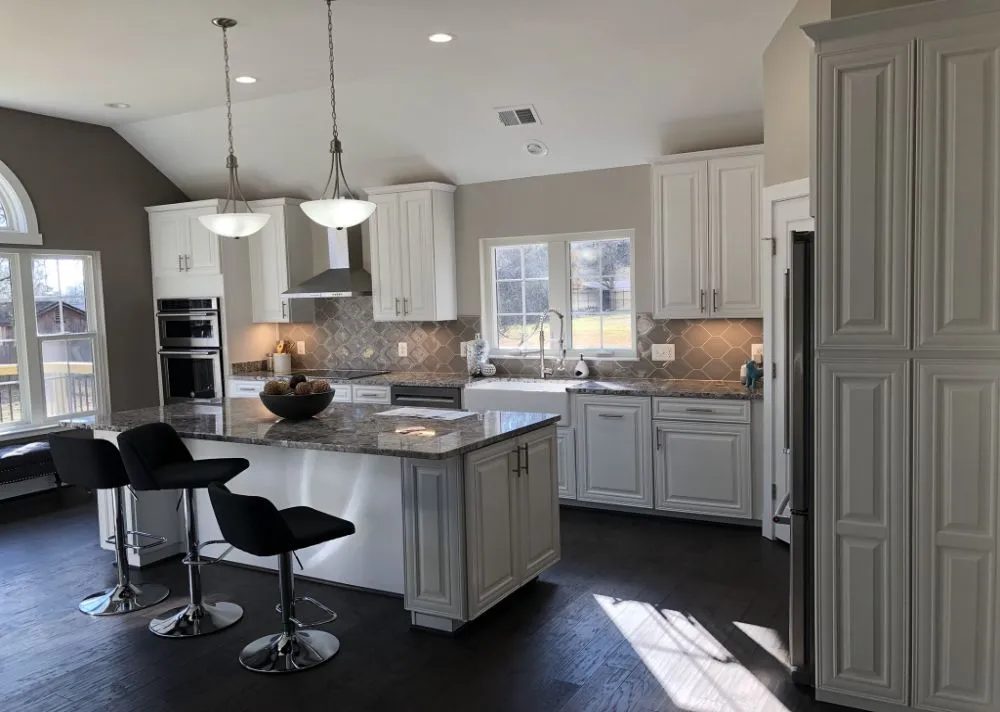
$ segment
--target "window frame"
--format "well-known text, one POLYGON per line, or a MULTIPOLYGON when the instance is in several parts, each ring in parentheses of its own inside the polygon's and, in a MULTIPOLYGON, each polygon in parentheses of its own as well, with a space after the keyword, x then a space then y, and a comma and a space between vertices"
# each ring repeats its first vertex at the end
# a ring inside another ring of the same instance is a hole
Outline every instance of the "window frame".
POLYGON ((51 428, 68 419, 85 418, 110 410, 109 377, 107 363, 107 345, 100 256, 99 252, 78 250, 50 250, 27 247, 14 247, 3 244, 0 248, 0 256, 11 259, 11 281, 14 300, 12 311, 15 324, 14 337, 16 343, 22 418, 19 422, 0 423, 0 436, 27 431, 51 428), (83 271, 87 298, 88 332, 38 335, 32 264, 34 257, 47 258, 90 258, 90 269, 83 271), (94 362, 95 386, 94 390, 95 410, 86 412, 48 416, 46 412, 44 369, 42 351, 44 342, 75 340, 91 340, 94 362))
MULTIPOLYGON (((481 329, 484 337, 490 345, 491 352, 501 358, 538 358, 537 340, 528 341, 519 349, 499 348, 497 321, 495 248, 534 244, 548 245, 549 269, 549 308, 557 310, 565 315, 565 347, 569 357, 581 354, 587 359, 625 361, 638 360, 638 344, 636 298, 635 229, 615 229, 598 231, 510 237, 480 238, 481 329), (570 242, 627 239, 629 243, 631 296, 630 313, 632 342, 630 350, 582 349, 573 345, 572 339, 570 242)), ((546 344, 547 353, 554 353, 558 348, 558 323, 552 323, 549 332, 550 337, 546 344)), ((559 321, 552 315, 549 320, 559 321)))

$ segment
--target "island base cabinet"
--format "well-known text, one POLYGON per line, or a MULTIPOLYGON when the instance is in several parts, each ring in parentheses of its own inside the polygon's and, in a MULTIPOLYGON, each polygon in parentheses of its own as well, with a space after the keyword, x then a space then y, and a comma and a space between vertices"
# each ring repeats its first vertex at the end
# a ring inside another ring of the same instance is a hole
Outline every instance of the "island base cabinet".
POLYGON ((554 428, 548 428, 512 441, 498 444, 472 453, 465 458, 465 485, 468 615, 471 620, 494 605, 529 580, 560 559, 557 477, 557 448, 554 428))
POLYGON ((750 468, 750 424, 670 422, 654 423, 656 510, 749 519, 752 515, 752 502, 750 468))

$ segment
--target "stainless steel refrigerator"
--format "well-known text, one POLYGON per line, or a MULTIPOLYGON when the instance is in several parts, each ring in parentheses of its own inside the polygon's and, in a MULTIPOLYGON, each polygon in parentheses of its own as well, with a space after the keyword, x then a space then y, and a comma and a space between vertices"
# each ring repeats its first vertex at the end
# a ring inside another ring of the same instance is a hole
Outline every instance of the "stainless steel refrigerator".
POLYGON ((788 380, 786 391, 788 402, 785 409, 785 441, 790 463, 789 494, 774 516, 775 522, 790 525, 790 560, 789 649, 793 679, 796 683, 811 686, 813 681, 813 526, 810 514, 814 495, 814 407, 813 358, 814 261, 813 252, 814 232, 796 232, 791 235, 791 268, 786 274, 785 307, 787 335, 786 371, 788 380))

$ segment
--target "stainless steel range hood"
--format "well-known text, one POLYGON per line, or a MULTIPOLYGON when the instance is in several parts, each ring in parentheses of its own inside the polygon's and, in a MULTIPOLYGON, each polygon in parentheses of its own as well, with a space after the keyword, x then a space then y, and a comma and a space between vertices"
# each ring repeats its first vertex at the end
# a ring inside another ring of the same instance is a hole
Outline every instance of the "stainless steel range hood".
POLYGON ((311 278, 289 289, 282 294, 288 298, 331 298, 365 296, 372 296, 372 277, 363 267, 363 258, 362 235, 360 225, 344 230, 328 229, 327 234, 330 268, 311 278))

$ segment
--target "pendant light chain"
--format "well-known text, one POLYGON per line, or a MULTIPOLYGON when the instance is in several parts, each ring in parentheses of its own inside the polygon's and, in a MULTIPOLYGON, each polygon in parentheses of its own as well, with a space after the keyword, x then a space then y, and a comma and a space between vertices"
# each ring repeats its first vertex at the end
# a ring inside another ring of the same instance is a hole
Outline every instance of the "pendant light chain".
POLYGON ((339 138, 339 130, 336 106, 335 71, 335 52, 333 28, 333 14, 332 7, 334 0, 326 0, 327 5, 329 62, 330 68, 330 101, 333 136, 330 146, 330 151, 332 155, 330 170, 322 195, 326 196, 332 182, 333 190, 331 197, 335 199, 343 197, 349 199, 353 196, 342 167, 342 145, 339 138), (345 190, 341 196, 341 182, 345 190))
POLYGON ((242 201, 244 210, 248 213, 254 213, 243 193, 238 174, 238 162, 234 149, 231 85, 231 77, 228 30, 237 23, 227 18, 217 18, 212 22, 222 30, 225 80, 225 100, 227 119, 227 131, 228 153, 226 161, 228 176, 227 196, 221 212, 226 213, 232 205, 233 212, 237 212, 237 204, 242 201))
POLYGON ((228 38, 228 27, 222 26, 225 74, 225 90, 226 96, 228 151, 230 156, 234 156, 233 124, 232 117, 231 83, 230 78, 230 60, 228 38))
MULTIPOLYGON (((329 74, 331 90, 331 114, 333 130, 333 142, 339 141, 339 135, 336 105, 335 78, 335 55, 333 29, 333 19, 332 6, 333 0, 327 0, 328 28, 328 36, 329 58, 330 70, 329 74)), ((331 145, 331 152, 333 149, 333 145, 331 145)))

